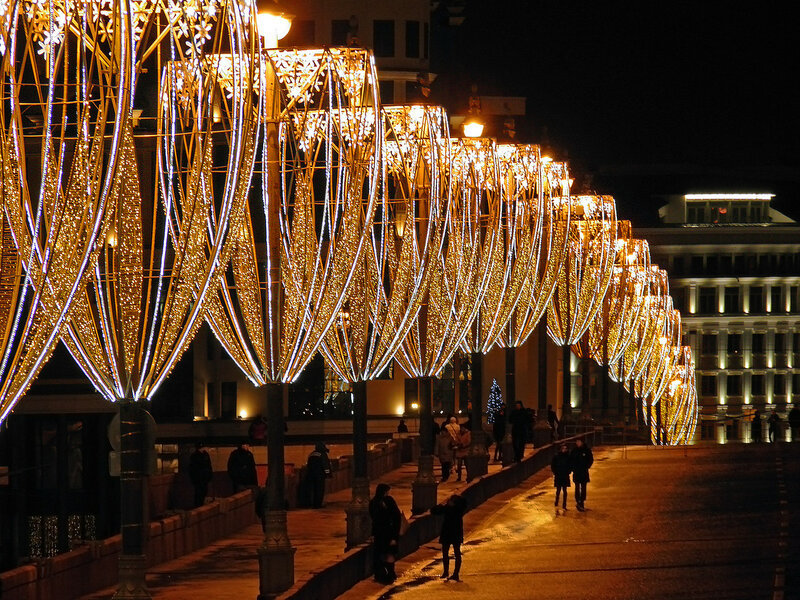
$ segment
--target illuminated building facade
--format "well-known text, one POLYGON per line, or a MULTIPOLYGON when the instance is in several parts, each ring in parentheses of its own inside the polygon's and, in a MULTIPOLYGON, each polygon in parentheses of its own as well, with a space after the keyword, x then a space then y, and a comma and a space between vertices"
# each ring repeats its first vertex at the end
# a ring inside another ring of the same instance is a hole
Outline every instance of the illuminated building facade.
POLYGON ((699 438, 720 441, 750 441, 753 412, 759 410, 763 429, 762 439, 767 439, 766 420, 774 409, 785 423, 787 413, 800 394, 800 229, 794 221, 771 207, 772 194, 691 194, 672 198, 659 212, 663 227, 639 230, 639 234, 649 241, 653 260, 667 269, 670 276, 670 288, 675 304, 682 314, 685 342, 692 346, 696 362, 698 400, 701 406, 699 438))

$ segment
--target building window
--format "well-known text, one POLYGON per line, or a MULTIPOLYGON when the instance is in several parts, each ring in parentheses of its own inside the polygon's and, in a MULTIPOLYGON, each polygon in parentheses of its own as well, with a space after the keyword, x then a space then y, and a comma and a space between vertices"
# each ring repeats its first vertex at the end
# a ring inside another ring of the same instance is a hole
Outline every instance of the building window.
POLYGON ((793 286, 789 288, 789 312, 794 313, 798 313, 798 286, 793 286))
POLYGON ((733 355, 739 355, 741 352, 741 334, 737 333, 729 333, 727 337, 728 347, 728 354, 733 355))
POLYGON ((752 333, 752 354, 764 354, 764 342, 765 334, 761 333, 752 333))
POLYGON ((676 288, 678 287, 672 289, 673 308, 679 310, 683 312, 688 312, 687 308, 686 299, 687 288, 676 288))
POLYGON ((716 255, 709 255, 706 259, 706 273, 712 275, 719 275, 719 257, 716 255))
POLYGON ((315 45, 315 24, 314 20, 293 20, 291 27, 287 35, 281 41, 281 46, 286 47, 292 47, 296 46, 300 47, 311 46, 315 45))
POLYGON ((390 104, 394 103, 394 80, 379 80, 379 89, 380 99, 382 104, 390 104))
POLYGON ((754 396, 764 396, 764 374, 753 374, 751 378, 751 394, 754 396))
POLYGON ((420 54, 420 21, 406 21, 405 26, 405 39, 406 43, 405 54, 407 58, 419 58, 420 54))
POLYGON ((733 261, 731 255, 720 255, 720 275, 731 275, 733 272, 733 261))
POLYGON ((712 287, 701 287, 699 290, 699 312, 702 314, 709 314, 717 312, 716 299, 716 288, 712 287))
POLYGON ((731 222, 738 223, 743 223, 747 222, 747 203, 732 203, 732 217, 731 222))
POLYGON ((373 20, 373 49, 375 57, 393 57, 395 54, 395 34, 394 30, 395 24, 394 20, 373 20))
POLYGON ((770 287, 770 297, 771 303, 770 312, 783 312, 783 308, 780 303, 781 299, 781 288, 774 285, 770 287))
POLYGON ((349 20, 345 19, 334 19, 331 23, 331 46, 343 46, 347 45, 347 40, 350 27, 349 20))
POLYGON ((773 395, 782 396, 786 395, 786 376, 783 374, 775 374, 773 377, 773 395))
POLYGON ((429 59, 429 23, 425 21, 423 31, 423 59, 429 59))
POLYGON ((701 354, 708 356, 715 356, 717 353, 717 336, 714 334, 703 334, 701 340, 701 354))
POLYGON ((737 374, 738 375, 728 375, 727 380, 727 396, 741 396, 741 382, 742 376, 737 374))
POLYGON ((677 276, 678 275, 683 275, 685 266, 684 261, 684 256, 672 256, 672 274, 677 276))
MULTIPOLYGON (((792 334, 792 351, 795 353, 800 353, 800 333, 796 332, 792 334)), ((800 389, 797 391, 800 392, 800 389)))
POLYGON ((784 354, 786 350, 785 341, 785 333, 776 333, 774 337, 774 352, 777 354, 784 354))
POLYGON ((234 381, 221 382, 221 417, 224 419, 232 419, 236 417, 237 399, 237 383, 234 381))
POLYGON ((687 223, 701 223, 705 221, 705 207, 702 205, 697 205, 691 206, 691 205, 687 207, 687 223))
POLYGON ((704 257, 701 255, 693 255, 691 258, 691 274, 699 276, 704 274, 704 257))
POLYGON ((726 313, 738 313, 741 311, 739 301, 740 296, 738 287, 732 286, 734 287, 726 287, 724 291, 724 308, 726 313))
POLYGON ((743 274, 745 270, 745 261, 743 255, 733 255, 733 273, 738 275, 739 274, 743 274))
POLYGON ((749 312, 752 314, 760 314, 764 312, 764 289, 760 286, 755 286, 749 288, 749 312))
POLYGON ((712 375, 702 375, 701 380, 701 394, 704 396, 715 396, 717 393, 717 380, 716 376, 712 375))
POLYGON ((792 373, 792 392, 793 396, 797 396, 800 392, 800 373, 792 373))

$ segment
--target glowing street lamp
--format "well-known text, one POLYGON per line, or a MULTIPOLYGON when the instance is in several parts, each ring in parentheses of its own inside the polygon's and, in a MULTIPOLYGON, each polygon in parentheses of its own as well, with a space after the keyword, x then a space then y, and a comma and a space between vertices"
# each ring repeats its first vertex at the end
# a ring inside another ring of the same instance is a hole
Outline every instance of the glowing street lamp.
POLYGON ((277 48, 279 40, 283 39, 288 33, 291 27, 293 16, 279 11, 277 5, 273 8, 258 13, 256 20, 258 35, 262 38, 262 48, 277 48))
POLYGON ((463 124, 463 131, 465 136, 469 138, 477 138, 482 136, 484 128, 484 124, 476 120, 471 119, 463 124))

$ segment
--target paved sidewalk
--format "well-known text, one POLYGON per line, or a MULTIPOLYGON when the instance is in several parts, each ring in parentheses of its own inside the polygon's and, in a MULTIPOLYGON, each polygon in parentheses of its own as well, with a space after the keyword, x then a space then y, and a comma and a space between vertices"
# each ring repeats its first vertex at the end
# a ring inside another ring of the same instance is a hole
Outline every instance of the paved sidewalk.
MULTIPOLYGON (((217 600, 238 600, 257 597, 259 583, 256 550, 261 545, 262 536, 260 524, 254 524, 235 535, 211 544, 204 549, 151 568, 147 578, 148 586, 154 598, 168 600, 185 600, 191 598, 213 598, 217 600)), ((296 509, 288 512, 289 537, 295 549, 295 582, 299 583, 332 562, 344 556, 346 531, 345 508, 351 498, 351 489, 346 489, 326 496, 324 508, 318 509, 296 509)), ((411 517, 411 485, 417 473, 417 463, 407 463, 371 483, 371 492, 377 483, 384 482, 392 486, 391 493, 407 516, 411 517)), ((458 482, 454 477, 437 488, 440 502, 467 485, 465 480, 458 482)), ((82 600, 105 600, 112 598, 115 588, 108 588, 83 597, 82 600)), ((489 473, 499 471, 502 464, 489 461, 489 473)), ((526 456, 533 452, 529 445, 526 456)))

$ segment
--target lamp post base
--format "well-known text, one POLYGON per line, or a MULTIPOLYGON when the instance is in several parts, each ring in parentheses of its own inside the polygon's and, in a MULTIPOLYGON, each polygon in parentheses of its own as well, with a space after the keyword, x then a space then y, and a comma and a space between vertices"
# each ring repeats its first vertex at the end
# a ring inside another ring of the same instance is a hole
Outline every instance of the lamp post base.
POLYGON ((352 489, 352 498, 350 504, 345 508, 347 525, 346 536, 346 549, 350 549, 367 541, 371 534, 371 519, 369 513, 369 503, 370 497, 369 480, 366 478, 354 478, 352 489))
POLYGON ((433 455, 420 455, 418 463, 418 472, 417 477, 412 483, 412 514, 420 514, 425 512, 437 504, 438 496, 438 485, 433 473, 433 455))
POLYGON ((146 586, 146 557, 142 555, 137 556, 125 555, 121 555, 119 559, 119 581, 118 588, 112 600, 150 600, 152 597, 146 586))
POLYGON ((295 549, 291 546, 288 536, 286 510, 276 510, 268 512, 266 517, 264 539, 261 546, 258 550, 259 570, 259 592, 258 600, 268 600, 289 589, 294 584, 294 557, 295 549))

